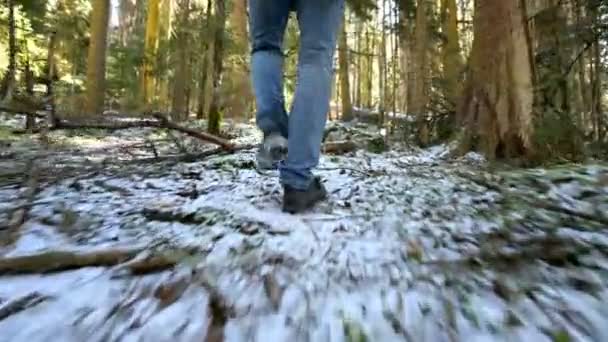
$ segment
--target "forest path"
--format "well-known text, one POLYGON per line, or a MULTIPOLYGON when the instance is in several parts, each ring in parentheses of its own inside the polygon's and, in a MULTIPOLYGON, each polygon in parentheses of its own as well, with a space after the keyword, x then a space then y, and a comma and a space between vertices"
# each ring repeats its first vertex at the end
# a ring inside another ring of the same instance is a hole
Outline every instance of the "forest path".
MULTIPOLYGON (((73 148, 74 139, 55 154, 41 152, 35 164, 58 168, 51 183, 41 183, 26 221, 16 235, 3 236, 0 254, 5 258, 51 250, 87 251, 122 247, 173 251, 180 265, 169 270, 135 277, 116 267, 91 267, 56 273, 0 276, 0 341, 221 341, 254 341, 585 341, 608 341, 608 214, 608 165, 593 164, 524 170, 491 170, 475 153, 453 160, 444 145, 423 150, 403 149, 378 154, 362 151, 343 156, 324 156, 319 169, 331 198, 306 214, 292 215, 280 213, 280 188, 275 172, 261 173, 255 170, 253 150, 186 163, 129 163, 117 153, 130 145, 128 155, 149 158, 155 152, 142 138, 144 130, 133 130, 97 139, 93 145, 70 150, 69 158, 60 152, 73 148), (97 155, 113 155, 101 164, 97 155), (78 164, 88 172, 72 173, 78 164)), ((0 222, 8 219, 25 190, 16 180, 24 172, 10 172, 0 179, 0 222)), ((0 163, 22 166, 24 142, 14 143, 0 163)), ((158 143, 156 154, 167 150, 158 143)))

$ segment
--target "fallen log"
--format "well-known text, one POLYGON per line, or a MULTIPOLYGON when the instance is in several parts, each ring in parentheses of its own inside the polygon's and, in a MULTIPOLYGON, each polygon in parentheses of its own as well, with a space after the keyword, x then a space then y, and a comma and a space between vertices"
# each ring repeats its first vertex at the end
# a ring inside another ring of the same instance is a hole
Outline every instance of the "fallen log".
POLYGON ((133 275, 138 275, 161 271, 174 267, 191 254, 186 251, 169 251, 161 252, 149 251, 143 255, 146 250, 142 248, 115 248, 91 251, 46 251, 36 254, 0 258, 0 275, 43 273, 56 272, 88 267, 111 267, 116 266, 121 270, 126 270, 133 275))
POLYGON ((3 106, 0 105, 0 112, 16 115, 31 116, 33 116, 42 119, 44 119, 48 116, 45 114, 43 114, 31 109, 23 108, 15 108, 11 107, 3 106))
MULTIPOLYGON (((58 119, 48 130, 92 129, 109 130, 120 130, 134 128, 161 128, 173 130, 180 132, 200 140, 215 144, 221 146, 224 150, 233 151, 235 147, 233 143, 225 139, 208 133, 202 132, 182 126, 171 121, 162 114, 156 113, 152 115, 155 119, 141 119, 126 121, 120 121, 116 120, 108 121, 88 121, 84 122, 68 121, 64 119, 58 119)), ((16 134, 37 133, 44 131, 42 127, 37 129, 28 131, 22 130, 16 130, 12 132, 16 134)))
POLYGON ((8 229, 13 232, 23 225, 27 219, 28 214, 33 202, 36 195, 38 189, 38 185, 39 171, 36 165, 31 162, 26 173, 27 177, 26 181, 24 183, 26 189, 23 195, 23 205, 19 208, 14 211, 8 224, 8 229))
POLYGON ((161 114, 156 113, 152 115, 158 119, 160 123, 162 128, 166 128, 170 129, 175 130, 201 140, 210 142, 220 146, 225 149, 232 151, 235 146, 229 141, 220 137, 207 133, 198 131, 185 127, 179 125, 170 121, 168 118, 161 114))
POLYGON ((349 140, 345 141, 326 142, 322 147, 323 152, 329 154, 345 154, 357 150, 358 148, 357 144, 352 141, 349 140))
POLYGON ((10 316, 20 312, 37 305, 43 302, 49 298, 48 296, 42 295, 37 292, 33 292, 18 298, 10 301, 1 306, 0 307, 0 321, 10 316))
POLYGON ((35 254, 20 256, 0 258, 0 274, 16 274, 41 273, 66 270, 85 267, 112 266, 123 263, 137 256, 143 249, 110 249, 88 252, 56 251, 47 251, 35 254))

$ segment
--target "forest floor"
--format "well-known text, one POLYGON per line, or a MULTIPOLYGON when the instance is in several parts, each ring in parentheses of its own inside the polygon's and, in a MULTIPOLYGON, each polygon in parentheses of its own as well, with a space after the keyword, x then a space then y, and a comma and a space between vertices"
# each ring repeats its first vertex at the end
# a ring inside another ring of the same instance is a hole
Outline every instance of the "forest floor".
MULTIPOLYGON (((449 145, 422 149, 395 145, 382 154, 361 150, 342 155, 324 155, 317 172, 323 179, 331 197, 310 212, 293 216, 280 211, 281 188, 275 172, 260 172, 254 168, 254 149, 196 158, 193 154, 212 147, 161 130, 136 128, 108 133, 99 131, 53 132, 46 137, 11 135, 8 127, 0 128, 0 224, 0 247, 0 341, 478 341, 608 341, 608 165, 598 162, 526 169, 493 166, 474 153, 451 158, 449 145)), ((235 124, 225 129, 241 143, 255 143, 260 136, 251 125, 235 124)), ((338 126, 337 135, 355 131, 352 127, 338 126)))

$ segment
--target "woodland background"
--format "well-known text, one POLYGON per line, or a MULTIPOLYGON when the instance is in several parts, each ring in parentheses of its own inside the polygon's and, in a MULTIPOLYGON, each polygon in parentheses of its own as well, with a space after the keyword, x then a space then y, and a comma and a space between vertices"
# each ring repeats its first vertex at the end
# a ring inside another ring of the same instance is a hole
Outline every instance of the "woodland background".
MULTIPOLYGON (((461 151, 480 150, 489 158, 520 158, 527 161, 566 160, 605 156, 607 131, 608 1, 602 0, 349 0, 335 59, 335 83, 330 119, 350 120, 357 119, 384 127, 388 138, 424 146, 453 139, 459 140, 461 151)), ((2 108, 8 112, 48 110, 63 118, 96 118, 111 112, 133 116, 157 111, 168 114, 175 122, 206 118, 208 131, 219 135, 222 119, 250 120, 256 110, 249 79, 248 17, 246 0, 4 0, 0 6, 0 60, 2 108)), ((285 90, 288 103, 296 85, 298 36, 296 20, 290 21, 285 38, 285 90)), ((27 128, 35 126, 32 117, 27 128)))

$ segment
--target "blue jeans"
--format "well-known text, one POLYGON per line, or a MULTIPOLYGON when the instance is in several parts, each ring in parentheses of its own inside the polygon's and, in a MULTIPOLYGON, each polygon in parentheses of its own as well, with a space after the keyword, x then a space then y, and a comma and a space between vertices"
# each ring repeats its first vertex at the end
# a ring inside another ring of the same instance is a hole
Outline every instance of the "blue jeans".
POLYGON ((333 74, 333 59, 338 31, 342 22, 344 7, 344 0, 250 0, 249 5, 251 41, 252 45, 251 68, 252 80, 257 106, 256 120, 259 128, 266 134, 279 133, 288 139, 288 156, 279 166, 282 183, 297 189, 307 189, 313 178, 311 170, 318 165, 323 133, 327 119, 331 95, 333 74), (284 33, 291 9, 296 12, 300 31, 300 42, 298 62, 298 79, 290 114, 287 115, 283 93, 283 65, 284 57, 282 51, 284 33))

